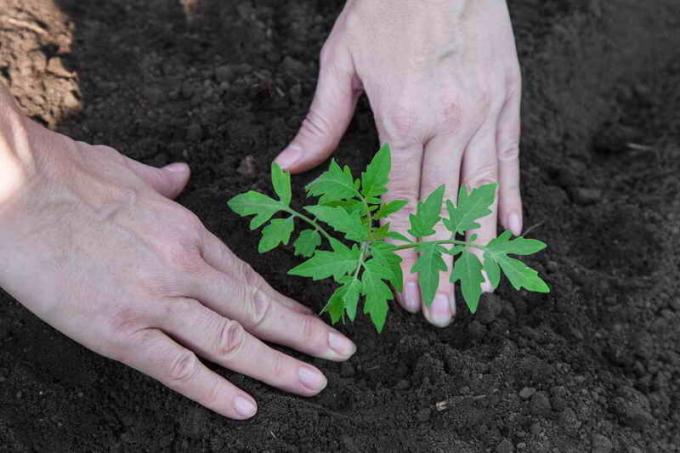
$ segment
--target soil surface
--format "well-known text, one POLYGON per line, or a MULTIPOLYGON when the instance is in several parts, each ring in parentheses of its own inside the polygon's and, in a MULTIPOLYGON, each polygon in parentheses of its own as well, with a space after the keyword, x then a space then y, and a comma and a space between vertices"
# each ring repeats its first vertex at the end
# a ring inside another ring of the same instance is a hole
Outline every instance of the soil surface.
MULTIPOLYGON (((135 451, 219 451, 616 452, 679 452, 680 448, 680 12, 676 1, 595 0, 509 1, 524 75, 522 174, 527 226, 551 247, 532 261, 554 288, 549 296, 516 293, 504 286, 485 300, 476 316, 462 314, 452 327, 440 331, 396 308, 391 314, 383 334, 379 336, 365 319, 340 328, 358 342, 359 352, 346 364, 313 361, 328 374, 329 386, 318 398, 306 399, 287 395, 252 380, 223 371, 260 401, 260 414, 250 422, 232 422, 216 416, 127 367, 95 355, 42 323, 5 294, 0 296, 0 451, 23 452, 135 451)), ((332 288, 285 276, 296 260, 290 249, 259 256, 246 222, 229 212, 225 202, 236 193, 252 188, 268 191, 268 163, 295 133, 314 91, 318 52, 341 6, 341 1, 261 1, 121 0, 97 2, 70 0, 0 0, 0 82, 6 84, 31 116, 80 140, 111 145, 131 156, 156 166, 183 159, 193 166, 193 182, 180 200, 280 291, 319 310, 332 288)), ((356 169, 364 166, 378 145, 369 107, 364 100, 336 156, 356 169)), ((318 172, 296 178, 298 189, 318 172)))

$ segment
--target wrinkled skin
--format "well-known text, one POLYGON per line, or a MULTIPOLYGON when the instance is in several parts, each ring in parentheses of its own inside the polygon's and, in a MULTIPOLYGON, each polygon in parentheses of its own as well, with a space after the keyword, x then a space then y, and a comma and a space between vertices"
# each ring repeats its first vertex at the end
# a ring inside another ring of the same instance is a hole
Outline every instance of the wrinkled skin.
POLYGON ((171 200, 182 190, 189 178, 189 167, 178 163, 158 170, 124 157, 112 148, 85 144, 48 130, 7 108, 9 95, 0 95, 0 172, 0 285, 40 318, 89 349, 138 369, 174 390, 227 417, 243 420, 255 414, 257 407, 253 398, 204 365, 198 357, 247 375, 278 388, 305 396, 315 395, 325 387, 326 379, 318 369, 267 346, 263 341, 281 344, 314 356, 332 360, 346 360, 356 351, 353 343, 320 320, 304 306, 275 292, 258 274, 240 260, 189 211, 171 200))
MULTIPOLYGON (((498 222, 518 235, 522 229, 522 212, 519 188, 519 151, 521 82, 520 73, 509 15, 505 0, 348 0, 321 52, 318 86, 310 110, 294 140, 277 158, 277 162, 292 172, 306 171, 326 160, 336 147, 352 117, 358 97, 365 91, 372 107, 381 143, 390 143, 393 158, 389 192, 384 199, 408 199, 407 207, 387 220, 403 235, 409 229, 408 214, 414 212, 417 203, 440 185, 446 185, 445 198, 456 200, 460 183, 472 188, 492 181, 499 184, 498 196, 491 215, 483 219, 477 232, 478 242, 485 243, 495 237, 498 222)), ((442 327, 448 325, 455 315, 454 287, 448 280, 448 274, 442 272, 438 292, 431 307, 422 307, 425 317, 433 324, 442 327)), ((414 251, 403 252, 404 293, 399 295, 399 302, 410 312, 420 311, 421 303, 416 274, 409 273, 418 256, 414 251)), ((449 239, 450 234, 441 227, 433 239, 449 239)), ((451 267, 451 257, 447 255, 447 267, 451 267)))

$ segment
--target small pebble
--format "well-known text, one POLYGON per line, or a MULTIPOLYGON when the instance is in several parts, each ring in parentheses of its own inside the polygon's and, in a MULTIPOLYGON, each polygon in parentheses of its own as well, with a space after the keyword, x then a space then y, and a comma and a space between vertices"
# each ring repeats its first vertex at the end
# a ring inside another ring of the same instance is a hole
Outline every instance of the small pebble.
POLYGON ((676 299, 671 299, 669 302, 670 307, 674 310, 680 312, 680 298, 674 298, 676 299))
POLYGON ((485 326, 477 320, 473 320, 468 326, 468 333, 473 340, 479 340, 485 336, 486 330, 485 326))
POLYGON ((398 390, 405 390, 409 388, 410 388, 411 385, 409 381, 405 379, 402 379, 396 384, 395 389, 398 390))
POLYGON ((533 396, 536 392, 536 389, 531 387, 524 387, 519 393, 520 398, 524 400, 526 400, 533 396))
POLYGON ((550 401, 546 393, 541 391, 542 392, 536 392, 531 398, 530 405, 530 409, 533 415, 544 415, 548 414, 551 410, 551 406, 550 401))
POLYGON ((241 175, 247 177, 251 177, 255 176, 257 171, 256 167, 255 158, 251 155, 246 155, 242 160, 237 168, 237 172, 241 175))
POLYGON ((576 203, 583 206, 592 205, 597 203, 601 200, 602 196, 602 191, 598 189, 588 188, 575 188, 572 193, 573 198, 576 203))
POLYGON ((417 420, 420 422, 426 422, 430 420, 431 414, 431 409, 429 408, 424 408, 419 411, 416 415, 417 420))
POLYGON ((193 123, 188 127, 186 137, 188 141, 193 142, 197 142, 201 140, 203 133, 200 124, 196 123, 193 123))
POLYGON ((232 81, 235 75, 235 68, 230 65, 223 65, 215 69, 215 75, 216 79, 220 82, 227 82, 227 83, 232 81))
POLYGON ((349 362, 343 362, 341 365, 340 374, 341 376, 346 378, 351 377, 355 375, 355 369, 353 365, 349 362))
POLYGON ((613 449, 612 443, 610 439, 600 434, 594 434, 592 437, 592 453, 610 453, 613 449))
POLYGON ((498 453, 513 453, 514 451, 514 447, 512 443, 509 439, 505 438, 496 446, 495 452, 498 453))

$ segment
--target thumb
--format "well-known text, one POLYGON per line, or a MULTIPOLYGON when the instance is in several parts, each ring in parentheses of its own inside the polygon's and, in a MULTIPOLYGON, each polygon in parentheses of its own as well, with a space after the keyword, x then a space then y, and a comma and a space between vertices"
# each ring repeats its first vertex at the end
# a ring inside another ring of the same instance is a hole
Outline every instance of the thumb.
POLYGON ((129 165, 133 172, 142 179, 161 195, 173 199, 179 195, 185 187, 189 180, 190 174, 190 169, 188 165, 184 163, 173 163, 161 168, 152 167, 133 160, 129 159, 129 165))
POLYGON ((309 111, 293 141, 281 152, 275 160, 283 169, 295 173, 311 169, 326 160, 335 150, 350 122, 361 91, 360 83, 354 71, 350 56, 347 50, 335 49, 329 50, 327 44, 322 51, 319 78, 315 94, 309 111))

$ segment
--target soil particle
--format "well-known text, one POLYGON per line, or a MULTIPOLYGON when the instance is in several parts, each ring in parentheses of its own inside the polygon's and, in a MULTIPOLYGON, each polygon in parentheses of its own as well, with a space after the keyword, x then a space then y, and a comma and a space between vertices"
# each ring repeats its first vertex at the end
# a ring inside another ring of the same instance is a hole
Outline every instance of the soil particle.
POLYGON ((340 367, 340 375, 345 378, 348 378, 354 376, 356 372, 354 367, 351 362, 343 362, 340 367))
POLYGON ((594 434, 592 437, 592 448, 591 453, 609 453, 613 451, 613 445, 610 439, 604 435, 598 434, 594 434))
POLYGON ((429 421, 431 417, 432 412, 430 408, 426 408, 419 410, 416 415, 416 418, 419 422, 424 423, 429 421))
POLYGON ((519 393, 519 397, 524 400, 526 400, 530 398, 536 393, 536 389, 531 387, 525 387, 521 389, 519 393))
POLYGON ((479 340, 483 338, 486 333, 486 327, 482 323, 477 320, 473 320, 467 327, 468 333, 471 339, 475 340, 479 340))
POLYGON ((503 308, 502 301, 495 294, 486 294, 481 300, 477 311, 474 318, 483 324, 487 325, 492 323, 500 313, 503 308))
POLYGON ((589 188, 579 187, 572 190, 572 197, 576 203, 582 206, 586 206, 593 205, 597 203, 601 200, 602 196, 602 190, 594 188, 589 188))
POLYGON ((239 164, 237 171, 240 175, 246 177, 251 178, 255 176, 257 172, 257 166, 255 158, 251 155, 248 155, 243 158, 239 164))
POLYGON ((496 446, 495 451, 497 453, 514 453, 514 447, 512 443, 509 439, 505 438, 496 446))
POLYGON ((542 391, 537 392, 531 397, 530 406, 531 413, 535 415, 545 415, 549 414, 551 410, 551 406, 549 398, 547 394, 542 391))

